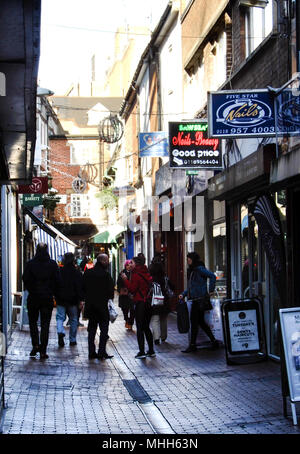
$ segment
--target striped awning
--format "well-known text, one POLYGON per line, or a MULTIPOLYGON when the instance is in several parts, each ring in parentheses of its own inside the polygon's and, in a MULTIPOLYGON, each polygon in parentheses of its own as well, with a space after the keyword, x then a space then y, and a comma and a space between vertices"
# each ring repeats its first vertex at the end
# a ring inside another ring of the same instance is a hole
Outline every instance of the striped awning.
POLYGON ((47 233, 46 231, 39 227, 35 230, 37 237, 37 242, 40 243, 40 242, 48 244, 48 251, 51 258, 56 261, 60 261, 65 253, 70 252, 74 253, 76 245, 68 242, 58 236, 54 238, 47 233))
POLYGON ((43 222, 37 217, 26 207, 24 207, 24 214, 29 215, 36 227, 33 231, 33 236, 35 239, 37 244, 42 242, 47 244, 50 257, 56 261, 60 261, 65 253, 70 252, 74 252, 77 245, 73 242, 52 225, 43 222))

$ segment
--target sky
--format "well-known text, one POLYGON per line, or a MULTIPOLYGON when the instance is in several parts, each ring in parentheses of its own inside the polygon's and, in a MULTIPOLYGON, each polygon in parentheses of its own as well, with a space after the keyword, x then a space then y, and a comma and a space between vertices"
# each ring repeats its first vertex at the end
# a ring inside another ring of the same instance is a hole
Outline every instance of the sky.
MULTIPOLYGON (((72 82, 78 80, 90 64, 91 57, 96 50, 105 56, 111 52, 114 37, 114 33, 118 27, 127 24, 148 26, 153 30, 157 24, 167 4, 167 0, 42 0, 41 35, 41 43, 38 80, 41 87, 50 89, 57 95, 65 94, 66 90, 70 87, 72 82)), ((139 39, 139 35, 134 38, 139 39)))

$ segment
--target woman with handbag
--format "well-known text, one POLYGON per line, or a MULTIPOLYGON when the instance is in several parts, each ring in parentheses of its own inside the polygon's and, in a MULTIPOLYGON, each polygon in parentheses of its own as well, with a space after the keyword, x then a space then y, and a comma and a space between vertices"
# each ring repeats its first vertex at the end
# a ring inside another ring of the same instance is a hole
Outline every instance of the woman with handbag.
POLYGON ((131 275, 132 260, 126 260, 124 266, 124 270, 120 274, 117 281, 117 290, 119 294, 119 306, 123 313, 125 324, 125 328, 132 332, 132 328, 134 321, 134 306, 133 302, 132 297, 125 285, 121 275, 125 273, 127 277, 130 281, 131 275))
POLYGON ((200 259, 199 255, 195 252, 187 254, 188 272, 187 276, 188 278, 188 289, 183 292, 178 298, 181 299, 187 296, 192 302, 190 318, 191 326, 191 331, 190 344, 187 349, 182 352, 185 353, 189 353, 197 350, 196 343, 199 325, 207 335, 211 341, 214 349, 219 347, 218 341, 215 338, 210 328, 206 323, 204 319, 205 311, 212 309, 210 301, 210 297, 214 292, 216 280, 216 276, 210 271, 206 269, 204 264, 200 259), (207 279, 209 279, 209 294, 207 290, 207 279))
POLYGON ((139 351, 135 357, 135 358, 140 359, 147 357, 155 357, 155 353, 153 347, 153 336, 149 325, 151 317, 151 303, 148 298, 149 292, 151 288, 152 280, 144 261, 144 257, 134 257, 132 260, 132 269, 131 280, 129 281, 125 273, 122 273, 122 278, 126 287, 133 296, 133 300, 135 307, 135 316, 137 332, 137 338, 139 347, 139 351), (145 336, 147 341, 149 350, 145 354, 145 336))

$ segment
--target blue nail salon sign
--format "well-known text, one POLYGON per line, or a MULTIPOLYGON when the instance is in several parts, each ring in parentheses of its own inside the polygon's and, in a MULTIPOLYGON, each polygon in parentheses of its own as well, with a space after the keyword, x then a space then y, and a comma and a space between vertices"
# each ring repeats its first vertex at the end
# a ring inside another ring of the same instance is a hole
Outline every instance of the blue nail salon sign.
POLYGON ((209 137, 252 137, 275 136, 275 128, 274 99, 268 90, 258 90, 209 92, 208 96, 209 116, 209 137))
POLYGON ((165 132, 159 131, 157 132, 151 132, 139 133, 139 147, 140 157, 169 157, 168 146, 168 134, 165 132))

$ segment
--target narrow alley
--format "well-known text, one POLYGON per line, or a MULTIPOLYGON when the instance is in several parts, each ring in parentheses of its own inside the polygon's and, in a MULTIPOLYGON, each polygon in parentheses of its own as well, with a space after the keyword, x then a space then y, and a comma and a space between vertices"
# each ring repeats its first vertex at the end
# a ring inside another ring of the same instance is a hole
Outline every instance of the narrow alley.
POLYGON ((134 359, 137 349, 136 334, 125 330, 121 312, 114 324, 110 324, 108 352, 115 356, 107 361, 88 360, 86 326, 79 328, 77 346, 69 347, 67 340, 64 349, 58 349, 54 314, 53 312, 48 352, 49 360, 30 359, 31 342, 29 332, 15 330, 6 360, 6 408, 3 429, 3 434, 231 434, 300 434, 299 426, 294 426, 288 405, 288 418, 283 417, 279 364, 271 361, 241 366, 227 366, 223 347, 215 352, 204 346, 195 353, 185 355, 180 352, 187 345, 187 334, 178 334, 175 314, 169 314, 169 334, 166 342, 156 346, 156 358, 134 359))

